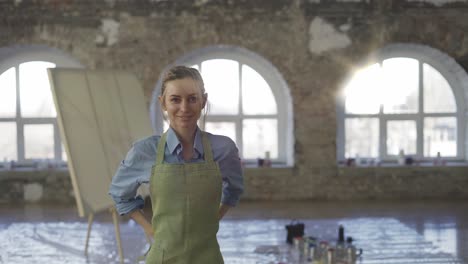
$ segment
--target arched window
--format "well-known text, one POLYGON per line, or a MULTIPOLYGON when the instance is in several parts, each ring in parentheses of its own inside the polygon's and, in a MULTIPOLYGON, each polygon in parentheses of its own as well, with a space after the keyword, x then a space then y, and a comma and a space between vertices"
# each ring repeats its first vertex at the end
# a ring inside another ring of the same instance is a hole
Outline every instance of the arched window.
POLYGON ((79 63, 57 50, 41 46, 14 46, 0 49, 0 149, 2 149, 1 160, 11 160, 24 165, 30 164, 35 160, 65 160, 66 157, 61 144, 56 119, 56 112, 53 101, 47 72, 47 68, 53 68, 57 66, 72 67, 80 67, 79 63))
MULTIPOLYGON (((181 58, 174 64, 182 64, 196 68, 201 72, 204 80, 209 102, 209 112, 205 121, 205 130, 217 134, 226 135, 235 141, 239 148, 242 159, 247 163, 256 161, 257 158, 263 158, 268 152, 272 161, 277 164, 292 165, 292 122, 291 101, 288 89, 280 74, 271 64, 257 54, 237 47, 223 46, 217 46, 198 50, 181 58)), ((153 98, 160 93, 159 85, 153 98)), ((157 104, 157 99, 152 101, 157 104)), ((158 110, 159 106, 153 109, 158 110)))
POLYGON ((385 160, 393 160, 402 153, 406 156, 411 156, 419 160, 428 160, 440 155, 446 159, 453 160, 460 160, 465 158, 465 118, 464 114, 465 105, 466 75, 462 68, 446 55, 434 49, 418 45, 394 44, 385 48, 378 53, 373 63, 355 72, 345 85, 339 106, 338 159, 353 158, 358 157, 385 160))

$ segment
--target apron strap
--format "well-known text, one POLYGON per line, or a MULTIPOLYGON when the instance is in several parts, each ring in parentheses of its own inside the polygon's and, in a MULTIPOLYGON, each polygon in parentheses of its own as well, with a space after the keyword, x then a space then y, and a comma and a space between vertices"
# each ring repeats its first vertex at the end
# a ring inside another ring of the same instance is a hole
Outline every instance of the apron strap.
POLYGON ((166 140, 167 136, 167 132, 165 132, 161 137, 158 144, 157 153, 156 164, 162 164, 164 159, 165 151, 166 140))
POLYGON ((204 152, 204 158, 206 162, 213 162, 213 155, 211 145, 208 139, 208 134, 203 131, 200 130, 200 131, 202 134, 202 141, 204 152))

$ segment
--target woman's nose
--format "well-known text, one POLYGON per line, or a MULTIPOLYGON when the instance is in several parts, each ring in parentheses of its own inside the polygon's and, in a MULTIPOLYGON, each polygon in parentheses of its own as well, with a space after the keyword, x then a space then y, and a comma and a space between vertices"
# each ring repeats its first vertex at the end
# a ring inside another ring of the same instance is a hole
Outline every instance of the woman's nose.
POLYGON ((181 104, 181 110, 184 111, 188 110, 189 105, 187 100, 183 100, 181 104))

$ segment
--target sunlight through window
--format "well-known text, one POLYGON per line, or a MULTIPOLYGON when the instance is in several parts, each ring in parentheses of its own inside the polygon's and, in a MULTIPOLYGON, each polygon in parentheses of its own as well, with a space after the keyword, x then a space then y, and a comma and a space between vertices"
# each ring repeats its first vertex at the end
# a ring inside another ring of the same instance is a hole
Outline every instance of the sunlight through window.
POLYGON ((2 153, 0 157, 2 160, 0 161, 9 160, 17 160, 17 130, 16 123, 12 122, 0 122, 0 148, 2 151, 2 153))
POLYGON ((31 61, 29 62, 19 63, 0 74, 0 149, 2 149, 2 154, 1 159, 17 161, 19 165, 22 162, 29 164, 27 160, 42 159, 55 159, 60 160, 62 155, 66 159, 63 147, 56 147, 61 142, 56 142, 55 132, 56 128, 56 112, 48 77, 47 68, 54 68, 56 64, 42 61, 31 61))
POLYGON ((204 80, 206 90, 210 104, 210 113, 217 114, 238 114, 239 110, 239 69, 238 62, 230 60, 217 59, 215 60, 210 60, 206 61, 201 64, 203 80, 204 80))
POLYGON ((15 117, 16 113, 16 68, 11 68, 0 75, 0 117, 15 117))
POLYGON ((402 151, 406 155, 426 157, 434 157, 439 153, 444 157, 457 157, 457 126, 455 97, 449 83, 442 74, 430 65, 413 58, 396 57, 386 59, 357 71, 344 88, 345 132, 345 157, 394 158, 402 151), (417 138, 419 134, 423 134, 423 144, 419 143, 417 138), (386 152, 379 148, 383 145, 386 152), (379 127, 385 129, 380 132, 379 127))
POLYGON ((33 61, 21 64, 19 67, 19 78, 21 109, 21 115, 24 117, 56 117, 56 112, 53 101, 47 73, 47 68, 55 68, 55 64, 46 62, 33 61))

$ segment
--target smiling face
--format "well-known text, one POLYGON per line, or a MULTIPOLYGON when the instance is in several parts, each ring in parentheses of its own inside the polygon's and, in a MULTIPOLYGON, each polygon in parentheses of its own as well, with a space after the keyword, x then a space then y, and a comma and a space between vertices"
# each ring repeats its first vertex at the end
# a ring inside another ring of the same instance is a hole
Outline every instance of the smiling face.
POLYGON ((177 79, 166 82, 164 92, 159 98, 160 104, 165 112, 166 110, 170 123, 170 125, 175 131, 180 133, 185 130, 191 131, 196 128, 198 119, 200 118, 201 110, 205 107, 206 101, 206 94, 203 94, 198 82, 189 77, 181 79, 177 79))

